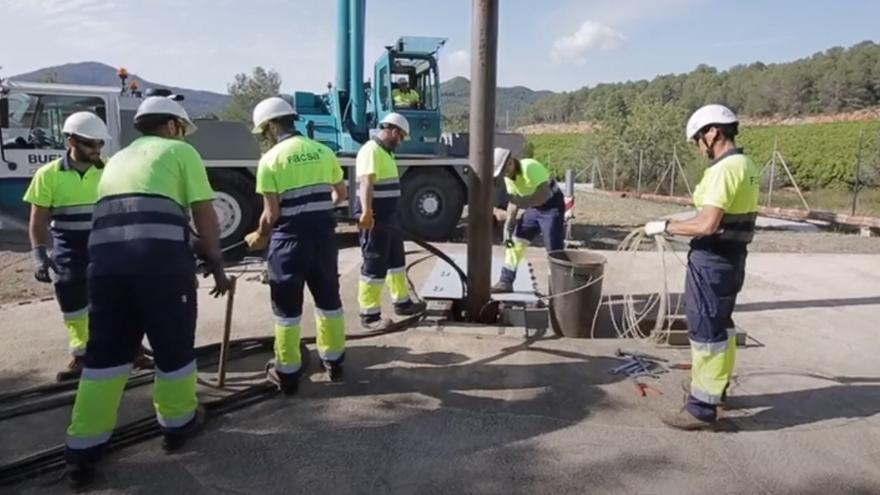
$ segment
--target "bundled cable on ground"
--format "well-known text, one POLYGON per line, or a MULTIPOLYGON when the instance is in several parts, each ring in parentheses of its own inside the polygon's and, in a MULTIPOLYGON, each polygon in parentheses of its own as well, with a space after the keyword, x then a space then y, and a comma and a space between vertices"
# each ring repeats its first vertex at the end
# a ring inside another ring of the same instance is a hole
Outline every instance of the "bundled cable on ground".
MULTIPOLYGON (((674 308, 670 306, 666 262, 669 252, 678 257, 668 240, 663 236, 648 237, 641 227, 630 232, 618 246, 617 251, 629 254, 635 260, 644 243, 653 240, 661 268, 660 282, 655 292, 649 294, 645 301, 637 301, 634 295, 627 289, 620 296, 622 306, 619 320, 614 310, 614 302, 610 293, 604 296, 613 328, 618 338, 653 339, 657 341, 665 340, 680 309, 681 299, 677 300, 674 308), (646 330, 644 323, 653 317, 654 327, 646 330)), ((591 337, 594 334, 599 312, 597 310, 591 329, 591 337)))
MULTIPOLYGON (((15 484, 65 467, 64 444, 28 456, 0 467, 0 486, 15 484)), ((266 380, 237 391, 225 397, 203 403, 211 417, 223 415, 258 403, 276 395, 277 387, 266 380)), ((116 428, 108 444, 108 451, 115 451, 159 436, 163 433, 154 416, 150 415, 116 428)), ((258 353, 273 351, 274 337, 236 339, 230 342, 230 359, 238 359, 258 353)), ((0 403, 13 402, 36 398, 58 392, 72 391, 78 386, 76 381, 46 385, 1 395, 0 403)), ((8 418, 36 412, 71 404, 75 398, 71 395, 34 404, 10 408, 0 412, 0 421, 6 413, 8 418)), ((424 312, 399 321, 384 329, 345 336, 348 341, 356 341, 404 331, 424 317, 424 312)), ((455 262, 441 251, 427 243, 401 230, 417 244, 434 255, 444 260, 458 273, 465 291, 467 280, 465 273, 455 262)), ((213 343, 195 349, 200 368, 218 363, 221 343, 213 343)), ((138 386, 151 382, 154 372, 144 372, 131 377, 129 382, 138 386)), ((407 266, 407 281, 414 296, 418 296, 409 277, 409 269, 414 265, 422 262, 431 256, 426 256, 407 266)), ((301 345, 315 345, 316 337, 303 337, 301 345)), ((303 366, 307 367, 310 353, 303 352, 303 366)))

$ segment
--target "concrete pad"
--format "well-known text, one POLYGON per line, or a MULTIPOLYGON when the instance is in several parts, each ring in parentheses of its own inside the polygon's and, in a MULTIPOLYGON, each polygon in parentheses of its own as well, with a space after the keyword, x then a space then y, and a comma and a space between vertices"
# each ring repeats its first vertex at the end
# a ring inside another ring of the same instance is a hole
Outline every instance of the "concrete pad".
MULTIPOLYGON (((271 400, 217 420, 181 455, 164 456, 157 440, 109 455, 96 488, 102 493, 592 493, 771 493, 775 494, 880 493, 880 375, 875 361, 880 349, 875 326, 880 309, 880 256, 798 255, 753 254, 749 258, 748 275, 734 320, 753 337, 748 348, 740 350, 730 408, 724 412, 731 433, 684 433, 663 428, 656 413, 678 406, 684 394, 679 386, 687 373, 674 371, 651 383, 665 395, 637 397, 633 384, 606 372, 620 361, 612 356, 619 346, 682 362, 689 361, 688 350, 659 349, 642 341, 556 339, 546 336, 524 340, 511 333, 474 332, 466 325, 426 325, 407 333, 351 342, 344 383, 332 384, 322 375, 312 375, 297 398, 271 400)), ((0 386, 3 391, 45 381, 64 359, 65 336, 54 302, 0 309, 0 386)), ((0 463, 61 441, 69 409, 0 423, 0 463)), ((664 263, 655 253, 602 253, 607 259, 605 294, 649 293, 663 283, 664 263)), ((272 324, 267 287, 244 276, 236 298, 235 337, 269 335, 272 324)), ((200 299, 199 342, 215 342, 222 331, 223 300, 212 300, 203 289, 200 299)), ((349 328, 356 324, 355 291, 359 258, 355 249, 341 252, 341 279, 349 328)), ((665 258, 666 281, 672 293, 680 293, 684 279, 683 254, 665 258)), ((122 421, 148 413, 148 387, 122 408, 122 421)), ((547 290, 547 259, 540 249, 528 252, 541 291, 547 290)), ((11 488, 22 493, 65 493, 64 488, 35 482, 11 488)), ((411 271, 417 288, 431 267, 424 262, 411 271)), ((244 373, 256 373, 267 354, 237 368, 244 373)), ((312 332, 309 301, 303 330, 312 332)), ((447 252, 464 252, 464 246, 443 246, 447 252)))

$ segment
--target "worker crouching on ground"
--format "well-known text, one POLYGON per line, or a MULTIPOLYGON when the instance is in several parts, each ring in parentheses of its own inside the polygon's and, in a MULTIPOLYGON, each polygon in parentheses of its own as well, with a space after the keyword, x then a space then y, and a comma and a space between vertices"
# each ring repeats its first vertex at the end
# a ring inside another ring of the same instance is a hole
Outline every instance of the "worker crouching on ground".
POLYGON ((169 452, 179 449, 186 439, 198 431, 205 420, 205 409, 199 405, 196 393, 196 362, 193 348, 197 314, 196 273, 193 253, 189 243, 190 210, 204 255, 212 267, 215 284, 212 295, 223 295, 230 286, 221 265, 218 222, 212 205, 213 195, 204 165, 197 151, 182 139, 196 129, 183 108, 176 102, 162 96, 145 99, 136 112, 134 127, 143 135, 109 160, 98 186, 98 197, 93 216, 93 226, 88 242, 90 262, 88 269, 90 333, 83 372, 79 384, 66 441, 66 458, 69 465, 68 480, 75 489, 92 480, 95 464, 112 433, 130 368, 145 333, 153 350, 156 372, 153 396, 157 419, 164 433, 163 448, 169 452))
POLYGON ((383 286, 387 283, 394 307, 395 314, 399 316, 411 316, 423 312, 426 306, 424 302, 416 302, 411 299, 405 271, 405 255, 403 237, 397 218, 397 208, 400 191, 398 167, 393 153, 410 132, 409 124, 405 117, 397 113, 390 113, 381 120, 379 133, 361 147, 356 157, 356 172, 359 183, 359 203, 356 210, 359 214, 360 240, 363 260, 358 291, 361 325, 364 330, 373 331, 384 329, 391 324, 391 320, 381 319, 381 297, 383 286))
POLYGON ((263 196, 264 207, 257 230, 246 237, 250 250, 261 250, 269 246, 267 261, 272 307, 276 318, 274 363, 267 372, 269 379, 288 395, 296 393, 303 372, 300 342, 304 284, 308 286, 314 299, 318 350, 322 364, 334 381, 342 378, 342 364, 345 354, 345 334, 343 310, 339 290, 338 267, 338 251, 335 235, 335 205, 348 199, 341 167, 333 151, 322 144, 301 135, 295 129, 296 113, 293 107, 279 96, 261 101, 253 111, 254 132, 262 134, 273 146, 260 160, 257 173, 257 192, 263 196))
POLYGON ((542 234, 547 252, 564 249, 564 235, 565 201, 561 190, 544 165, 533 159, 517 159, 513 157, 510 150, 503 148, 494 148, 494 174, 496 178, 503 175, 509 202, 504 224, 505 260, 500 279, 491 289, 493 293, 505 293, 512 292, 518 266, 524 257, 527 246, 538 234, 542 234), (520 209, 525 209, 522 219, 518 219, 520 209))
POLYGON ((699 211, 695 218, 684 221, 653 221, 645 225, 645 233, 652 236, 666 233, 693 237, 689 253, 685 289, 686 312, 692 353, 692 370, 690 392, 685 407, 677 413, 663 416, 662 420, 671 427, 688 430, 709 428, 717 421, 717 406, 725 400, 734 367, 736 347, 736 336, 731 317, 737 296, 743 285, 748 245, 753 238, 758 207, 760 172, 753 161, 736 146, 735 138, 738 132, 738 119, 730 109, 719 105, 709 105, 697 110, 687 124, 686 135, 711 162, 694 193, 694 202, 699 211))

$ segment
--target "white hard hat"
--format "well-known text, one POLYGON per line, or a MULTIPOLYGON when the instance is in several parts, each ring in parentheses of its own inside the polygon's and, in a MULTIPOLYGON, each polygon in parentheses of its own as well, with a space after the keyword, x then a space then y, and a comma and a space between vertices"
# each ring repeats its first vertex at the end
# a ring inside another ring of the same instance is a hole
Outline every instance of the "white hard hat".
POLYGON ((296 116, 297 114, 292 105, 282 98, 277 96, 265 99, 259 102, 254 108, 252 116, 254 126, 252 131, 255 135, 261 133, 268 122, 279 117, 291 115, 296 116))
POLYGON ((111 138, 104 122, 96 114, 86 111, 82 111, 71 114, 65 121, 61 132, 66 135, 73 135, 92 140, 101 141, 109 141, 111 138))
POLYGON ((737 123, 738 119, 735 113, 730 109, 725 106, 716 104, 712 104, 701 107, 693 114, 688 121, 686 127, 686 140, 690 141, 696 137, 700 130, 712 124, 721 125, 737 123))
POLYGON ((140 105, 137 110, 135 117, 135 121, 144 116, 151 115, 171 115, 185 122, 185 135, 191 135, 198 129, 189 117, 185 109, 177 102, 167 97, 155 96, 146 98, 140 105))
POLYGON ((494 149, 494 172, 493 176, 497 178, 501 174, 504 167, 511 154, 511 150, 504 148, 499 147, 494 149))
POLYGON ((410 135, 410 127, 408 121, 403 115, 393 112, 388 114, 382 119, 380 123, 380 127, 386 124, 390 124, 395 126, 403 131, 407 136, 410 135))
POLYGON ((397 79, 398 84, 404 83, 407 84, 409 83, 409 79, 406 77, 401 77, 397 79))

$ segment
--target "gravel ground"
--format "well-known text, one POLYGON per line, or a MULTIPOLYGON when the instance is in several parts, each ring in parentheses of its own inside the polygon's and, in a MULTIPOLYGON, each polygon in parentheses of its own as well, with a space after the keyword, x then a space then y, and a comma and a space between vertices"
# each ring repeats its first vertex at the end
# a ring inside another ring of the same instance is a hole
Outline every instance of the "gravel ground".
MULTIPOLYGON (((647 221, 690 209, 684 207, 629 198, 616 198, 600 194, 578 193, 576 201, 576 215, 572 230, 572 239, 582 241, 590 249, 615 249, 619 243, 632 229, 642 225, 647 221)), ((867 238, 856 235, 825 232, 811 233, 772 231, 759 231, 749 250, 753 252, 880 254, 880 238, 867 238)), ((53 296, 51 285, 37 283, 33 278, 27 236, 21 232, 0 231, 0 305, 53 296)), ((345 245, 356 242, 354 226, 339 226, 345 245)), ((672 242, 677 249, 686 250, 688 245, 685 239, 672 242)))
POLYGON ((0 231, 0 282, 0 305, 16 301, 29 300, 53 296, 53 290, 51 285, 38 283, 33 277, 33 273, 27 237, 24 233, 9 231, 0 231))

